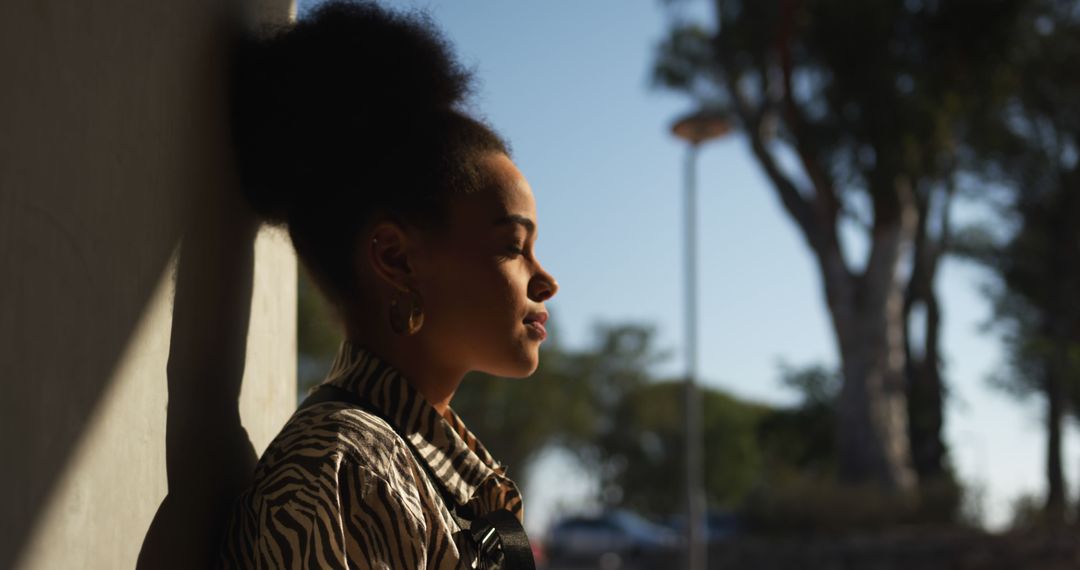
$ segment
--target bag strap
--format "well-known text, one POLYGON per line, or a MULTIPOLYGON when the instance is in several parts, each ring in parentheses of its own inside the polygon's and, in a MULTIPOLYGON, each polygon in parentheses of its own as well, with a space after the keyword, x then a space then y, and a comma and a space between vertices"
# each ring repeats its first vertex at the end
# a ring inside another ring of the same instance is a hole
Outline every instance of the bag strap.
POLYGON ((461 528, 470 533, 476 543, 480 568, 500 568, 508 570, 535 570, 535 563, 527 535, 519 520, 509 510, 499 509, 479 517, 464 517, 458 513, 458 504, 435 476, 427 462, 410 441, 397 431, 396 426, 355 393, 336 386, 324 384, 311 393, 299 406, 298 410, 327 402, 346 402, 386 421, 405 442, 414 455, 432 484, 438 489, 447 509, 461 528))
POLYGON ((489 565, 482 567, 521 570, 535 570, 535 562, 529 540, 519 520, 509 510, 501 509, 491 512, 475 521, 473 535, 477 544, 479 560, 489 561, 489 565))

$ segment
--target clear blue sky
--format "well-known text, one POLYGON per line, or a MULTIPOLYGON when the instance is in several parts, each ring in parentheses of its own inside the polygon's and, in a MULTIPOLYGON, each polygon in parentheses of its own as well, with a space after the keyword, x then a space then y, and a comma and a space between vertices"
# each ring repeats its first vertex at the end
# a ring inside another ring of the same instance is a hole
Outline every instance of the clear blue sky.
MULTIPOLYGON (((513 145, 516 161, 535 189, 540 225, 538 255, 562 286, 551 306, 562 342, 575 347, 590 343, 595 323, 636 321, 656 325, 661 346, 672 350, 675 357, 662 371, 675 373, 682 369, 682 250, 681 199, 684 147, 667 132, 671 119, 688 110, 689 102, 677 95, 650 88, 649 73, 653 51, 669 22, 660 0, 558 0, 532 1, 483 0, 397 1, 383 5, 427 10, 452 41, 463 61, 474 68, 480 81, 475 106, 513 145)), ((732 136, 703 148, 699 164, 700 340, 702 381, 749 399, 782 404, 794 399, 778 382, 778 363, 834 365, 837 360, 816 270, 800 235, 787 217, 740 136, 732 136)), ((938 282, 945 309, 944 344, 951 393, 946 434, 962 478, 983 488, 990 522, 1001 523, 1015 495, 1043 490, 1044 439, 1039 400, 1022 405, 987 387, 985 379, 1001 362, 998 340, 978 330, 990 311, 978 288, 988 278, 980 269, 947 261, 938 282)), ((545 462, 527 499, 530 527, 542 530, 554 504, 572 502, 585 486, 573 469, 554 459, 545 462)), ((1065 461, 1072 484, 1079 455, 1070 432, 1065 461)), ((709 17, 709 3, 698 1, 684 9, 688 17, 709 17)), ((974 207, 960 209, 957 218, 975 215, 974 207)), ((860 251, 859 239, 851 239, 851 252, 860 251)))

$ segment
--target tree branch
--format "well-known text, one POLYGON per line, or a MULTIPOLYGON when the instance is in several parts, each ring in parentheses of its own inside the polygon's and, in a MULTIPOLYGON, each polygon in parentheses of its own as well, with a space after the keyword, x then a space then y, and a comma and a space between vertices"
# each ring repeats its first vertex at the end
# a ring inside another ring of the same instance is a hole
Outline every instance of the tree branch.
POLYGON ((880 295, 875 298, 865 298, 864 302, 872 304, 885 304, 894 284, 895 272, 904 245, 911 242, 919 222, 919 211, 914 190, 910 179, 900 174, 884 178, 895 187, 893 192, 878 192, 875 198, 875 216, 871 238, 871 246, 863 276, 863 289, 865 293, 876 292, 880 295), (887 204, 880 204, 886 195, 890 198, 887 204))
POLYGON ((781 10, 781 19, 779 32, 777 36, 776 48, 780 61, 785 122, 789 125, 801 163, 815 189, 815 204, 818 214, 823 220, 823 226, 835 228, 840 209, 840 202, 837 197, 832 177, 821 165, 813 144, 809 139, 810 126, 803 111, 795 100, 793 86, 793 59, 791 51, 791 45, 794 32, 794 16, 797 0, 784 0, 781 10))
POLYGON ((762 131, 762 122, 768 111, 769 104, 764 95, 761 104, 754 104, 740 88, 737 68, 722 45, 722 34, 717 34, 717 52, 723 68, 720 74, 731 96, 734 111, 739 118, 750 141, 752 151, 776 190, 785 209, 798 225, 811 248, 820 255, 822 246, 821 231, 808 202, 802 195, 794 181, 782 172, 775 158, 767 147, 762 131))

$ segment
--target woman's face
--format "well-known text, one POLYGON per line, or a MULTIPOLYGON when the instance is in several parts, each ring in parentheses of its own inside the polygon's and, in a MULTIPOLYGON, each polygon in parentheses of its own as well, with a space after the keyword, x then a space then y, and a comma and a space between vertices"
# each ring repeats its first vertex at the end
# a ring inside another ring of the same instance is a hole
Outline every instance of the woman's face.
POLYGON ((534 251, 538 229, 535 201, 529 184, 507 155, 493 153, 480 160, 487 181, 484 190, 455 198, 449 208, 447 229, 426 237, 416 268, 416 287, 423 301, 424 323, 421 332, 430 342, 430 348, 442 362, 501 376, 521 377, 531 374, 538 366, 539 346, 546 336, 544 324, 548 316, 543 303, 558 291, 554 278, 543 269, 534 251))

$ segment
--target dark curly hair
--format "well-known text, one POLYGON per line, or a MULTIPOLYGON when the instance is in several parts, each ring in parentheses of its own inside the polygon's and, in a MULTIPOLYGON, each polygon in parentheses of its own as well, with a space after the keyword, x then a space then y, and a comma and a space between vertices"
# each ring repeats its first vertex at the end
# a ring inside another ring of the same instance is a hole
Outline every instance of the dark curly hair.
POLYGON ((376 214, 429 229, 442 226, 448 201, 453 195, 478 191, 484 182, 478 169, 478 157, 494 152, 509 154, 508 146, 493 130, 461 110, 470 89, 471 75, 456 61, 450 47, 426 15, 391 13, 369 2, 334 2, 324 4, 301 20, 266 37, 245 39, 235 52, 232 91, 232 130, 242 187, 253 209, 268 223, 286 226, 299 256, 319 286, 341 310, 348 311, 357 286, 354 262, 359 232, 376 214))

